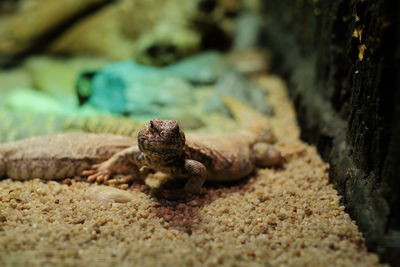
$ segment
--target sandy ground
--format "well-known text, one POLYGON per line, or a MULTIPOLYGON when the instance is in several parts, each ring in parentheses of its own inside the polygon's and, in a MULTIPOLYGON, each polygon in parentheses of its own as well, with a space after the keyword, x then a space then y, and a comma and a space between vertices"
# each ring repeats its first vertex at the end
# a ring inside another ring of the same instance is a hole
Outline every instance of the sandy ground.
POLYGON ((257 78, 271 92, 270 99, 275 104, 276 116, 270 120, 279 139, 277 145, 289 160, 283 169, 260 169, 252 176, 236 184, 207 186, 206 193, 181 203, 156 200, 136 185, 122 192, 121 198, 129 201, 125 203, 113 203, 99 200, 95 195, 95 200, 88 200, 87 189, 97 187, 86 183, 75 182, 70 185, 36 180, 25 182, 6 180, 0 181, 0 266, 41 266, 46 265, 69 266, 289 266, 374 266, 379 265, 377 256, 367 252, 362 235, 339 202, 340 197, 328 182, 327 171, 329 166, 321 160, 314 147, 307 145, 299 140, 299 131, 292 108, 285 94, 285 89, 281 80, 273 76, 257 78))

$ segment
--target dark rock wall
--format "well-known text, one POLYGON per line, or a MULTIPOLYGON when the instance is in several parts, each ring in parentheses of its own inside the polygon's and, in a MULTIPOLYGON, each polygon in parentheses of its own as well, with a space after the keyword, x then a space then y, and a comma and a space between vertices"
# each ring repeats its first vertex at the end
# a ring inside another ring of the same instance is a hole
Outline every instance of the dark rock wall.
POLYGON ((399 57, 400 35, 399 26, 400 4, 395 0, 333 0, 329 1, 315 0, 265 0, 263 45, 274 52, 274 69, 286 78, 298 112, 298 118, 302 128, 302 137, 307 141, 316 144, 321 154, 330 164, 330 178, 343 197, 343 201, 348 211, 364 233, 369 248, 380 253, 383 259, 395 263, 400 253, 400 109, 399 57))

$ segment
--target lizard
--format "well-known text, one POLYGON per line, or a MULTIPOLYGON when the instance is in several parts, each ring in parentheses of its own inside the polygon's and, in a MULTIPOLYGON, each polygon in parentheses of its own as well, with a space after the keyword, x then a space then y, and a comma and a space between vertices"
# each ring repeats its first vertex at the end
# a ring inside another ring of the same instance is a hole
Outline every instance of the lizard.
MULTIPOLYGON (((79 176, 85 170, 89 169, 94 164, 102 162, 108 159, 118 152, 126 148, 136 145, 136 140, 130 137, 108 134, 81 133, 63 133, 59 134, 33 137, 15 141, 0 144, 0 177, 7 177, 18 180, 27 180, 37 178, 48 180, 59 180, 79 176)), ((135 168, 126 170, 126 173, 135 173, 135 168)))
MULTIPOLYGON (((282 164, 284 160, 278 151, 268 144, 275 139, 270 130, 264 127, 263 123, 251 123, 246 129, 230 134, 210 135, 188 134, 187 141, 177 122, 172 120, 155 120, 150 121, 139 133, 137 143, 133 138, 106 134, 76 133, 67 133, 35 137, 7 143, 0 145, 0 177, 9 177, 14 179, 25 180, 36 178, 47 179, 61 179, 81 175, 89 176, 88 181, 105 182, 111 184, 126 183, 138 177, 143 177, 139 172, 139 168, 145 167, 181 178, 188 179, 184 191, 191 193, 198 192, 205 180, 212 181, 233 181, 243 178, 252 172, 256 166, 264 167, 282 164), (107 181, 115 173, 130 174, 123 179, 107 181)), ((229 105, 237 105, 233 110, 242 114, 242 121, 247 119, 241 112, 252 114, 246 110, 246 105, 239 106, 237 101, 228 98, 223 100, 229 105)))
POLYGON ((4 109, 0 109, 0 119, 1 123, 0 136, 0 142, 8 142, 35 136, 46 135, 69 132, 107 133, 135 137, 138 131, 144 123, 135 122, 130 119, 119 116, 107 115, 97 115, 55 114, 49 114, 37 112, 27 112, 4 109))
MULTIPOLYGON (((108 182, 114 173, 119 173, 121 169, 126 169, 133 166, 142 170, 160 172, 164 173, 174 178, 186 180, 182 193, 198 193, 202 187, 205 181, 224 182, 230 182, 242 179, 254 171, 256 167, 268 167, 281 165, 285 160, 278 150, 271 145, 275 138, 263 120, 251 123, 245 128, 234 133, 216 135, 184 134, 176 120, 168 120, 152 119, 138 134, 138 144, 120 151, 104 162, 93 165, 91 169, 83 172, 83 175, 87 175, 90 182, 108 182)), ((236 105, 236 100, 225 96, 224 101, 229 105, 236 105)))

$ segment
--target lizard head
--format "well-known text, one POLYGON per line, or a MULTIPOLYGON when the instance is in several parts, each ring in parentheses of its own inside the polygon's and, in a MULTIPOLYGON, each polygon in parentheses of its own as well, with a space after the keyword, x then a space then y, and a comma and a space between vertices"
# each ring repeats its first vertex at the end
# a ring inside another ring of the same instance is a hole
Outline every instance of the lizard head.
POLYGON ((139 148, 143 153, 148 154, 169 157, 179 155, 182 153, 185 142, 185 134, 181 131, 177 121, 173 120, 165 120, 153 119, 139 132, 138 137, 138 142, 139 148))

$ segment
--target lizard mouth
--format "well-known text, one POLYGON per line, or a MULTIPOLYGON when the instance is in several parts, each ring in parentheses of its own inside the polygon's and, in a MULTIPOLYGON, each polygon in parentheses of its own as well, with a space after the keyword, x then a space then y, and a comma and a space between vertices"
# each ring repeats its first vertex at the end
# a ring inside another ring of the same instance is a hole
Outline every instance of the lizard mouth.
POLYGON ((146 147, 145 150, 145 152, 149 152, 162 155, 179 154, 179 149, 164 147, 146 147))
POLYGON ((143 152, 150 152, 162 154, 166 154, 177 153, 182 150, 181 146, 178 144, 174 142, 170 142, 169 140, 162 140, 164 139, 158 140, 149 140, 148 138, 144 137, 139 137, 139 144, 143 152))

